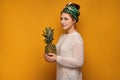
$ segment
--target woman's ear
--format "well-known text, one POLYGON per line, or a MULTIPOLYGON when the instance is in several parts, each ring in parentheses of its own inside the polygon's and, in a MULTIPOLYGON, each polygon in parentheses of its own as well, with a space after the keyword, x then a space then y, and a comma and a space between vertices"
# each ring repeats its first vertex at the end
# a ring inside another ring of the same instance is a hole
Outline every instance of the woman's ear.
POLYGON ((74 18, 73 20, 74 24, 77 22, 74 18))

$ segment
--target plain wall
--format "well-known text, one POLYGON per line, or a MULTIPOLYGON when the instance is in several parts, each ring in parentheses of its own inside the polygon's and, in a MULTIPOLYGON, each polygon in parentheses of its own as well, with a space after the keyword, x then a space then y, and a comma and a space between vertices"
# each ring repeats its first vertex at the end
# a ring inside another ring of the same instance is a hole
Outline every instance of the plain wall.
MULTIPOLYGON (((59 37, 62 32, 63 32, 60 23, 60 12, 68 1, 70 0, 15 0, 1 0, 0 3, 0 80, 55 80, 56 68, 56 63, 47 63, 44 59, 44 55, 43 57, 45 43, 43 42, 44 38, 41 35, 46 26, 50 26, 55 29, 54 39, 55 39, 53 43, 56 44, 59 37)), ((81 9, 80 10, 81 14, 79 18, 79 22, 77 24, 77 29, 81 34, 84 40, 84 52, 85 57, 84 61, 84 65, 82 69, 83 73, 83 80, 120 80, 119 73, 120 75, 120 19, 120 1, 118 0, 71 0, 69 1, 77 3, 81 5, 81 9)))

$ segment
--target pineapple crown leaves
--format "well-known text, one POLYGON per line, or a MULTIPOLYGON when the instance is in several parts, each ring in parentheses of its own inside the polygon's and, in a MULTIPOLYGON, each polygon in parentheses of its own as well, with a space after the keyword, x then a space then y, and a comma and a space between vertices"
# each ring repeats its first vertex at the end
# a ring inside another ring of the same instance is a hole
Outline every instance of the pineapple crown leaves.
POLYGON ((46 26, 45 31, 44 30, 42 36, 43 36, 46 38, 44 39, 45 43, 49 44, 50 42, 51 44, 54 39, 53 37, 54 31, 55 30, 50 28, 52 27, 47 27, 46 26))

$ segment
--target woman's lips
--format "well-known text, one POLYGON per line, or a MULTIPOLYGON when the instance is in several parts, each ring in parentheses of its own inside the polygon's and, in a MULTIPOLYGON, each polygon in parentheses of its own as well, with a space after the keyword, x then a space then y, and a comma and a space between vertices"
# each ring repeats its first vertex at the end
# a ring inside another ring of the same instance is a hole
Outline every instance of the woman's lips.
POLYGON ((62 27, 65 27, 67 25, 62 24, 62 27))

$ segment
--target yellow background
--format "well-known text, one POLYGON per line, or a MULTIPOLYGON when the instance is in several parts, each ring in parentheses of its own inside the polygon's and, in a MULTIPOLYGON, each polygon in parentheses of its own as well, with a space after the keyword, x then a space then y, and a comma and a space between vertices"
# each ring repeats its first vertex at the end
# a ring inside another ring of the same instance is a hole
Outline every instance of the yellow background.
POLYGON ((77 25, 77 29, 81 34, 84 40, 85 58, 83 69, 83 80, 120 80, 120 41, 120 1, 118 0, 1 0, 0 3, 0 80, 55 80, 55 76, 56 72, 55 63, 46 63, 43 57, 45 44, 43 41, 43 37, 41 36, 42 32, 46 26, 51 26, 55 29, 55 33, 54 37, 55 37, 54 43, 57 43, 57 41, 61 33, 63 32, 59 21, 60 12, 68 1, 77 3, 81 5, 81 16, 79 17, 80 21, 77 25))

